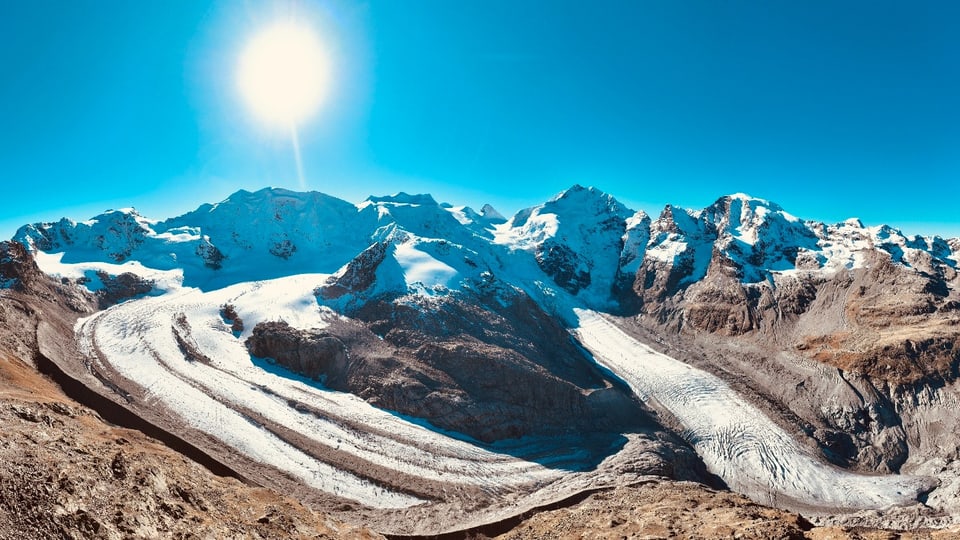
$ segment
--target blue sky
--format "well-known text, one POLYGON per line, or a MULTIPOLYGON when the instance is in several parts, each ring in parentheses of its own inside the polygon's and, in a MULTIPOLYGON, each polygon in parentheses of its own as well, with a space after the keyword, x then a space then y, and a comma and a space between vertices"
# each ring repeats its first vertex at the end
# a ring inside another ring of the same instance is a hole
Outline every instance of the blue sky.
POLYGON ((0 236, 9 237, 21 223, 64 216, 82 220, 108 208, 134 206, 150 217, 168 217, 223 198, 234 191, 270 185, 299 188, 289 137, 262 129, 239 100, 233 73, 244 41, 279 14, 294 12, 316 27, 333 60, 333 85, 322 111, 299 130, 307 187, 352 200, 399 191, 433 193, 438 199, 477 207, 489 201, 506 214, 542 201, 574 183, 595 185, 634 207, 655 211, 665 203, 700 208, 725 193, 744 192, 776 201, 797 216, 833 222, 856 215, 868 224, 891 223, 911 232, 960 234, 960 40, 955 39, 960 3, 865 1, 657 1, 529 2, 520 0, 230 1, 33 0, 6 4, 0 22, 0 180, 3 190, 0 236))

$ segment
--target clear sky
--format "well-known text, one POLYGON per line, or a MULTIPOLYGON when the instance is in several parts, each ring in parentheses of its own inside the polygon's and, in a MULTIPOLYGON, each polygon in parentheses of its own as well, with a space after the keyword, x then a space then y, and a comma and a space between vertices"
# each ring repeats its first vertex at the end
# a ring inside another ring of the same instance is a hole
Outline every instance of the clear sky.
POLYGON ((332 86, 321 112, 299 130, 306 186, 357 202, 372 193, 432 192, 439 200, 476 207, 490 201, 505 214, 542 201, 574 183, 597 186, 633 207, 656 211, 665 203, 698 208, 727 193, 744 192, 778 202, 796 216, 833 222, 857 215, 868 224, 891 223, 908 231, 960 236, 960 3, 953 1, 645 1, 403 0, 349 1, 35 0, 5 3, 0 22, 0 236, 8 239, 19 224, 68 216, 82 220, 109 208, 135 206, 148 217, 168 217, 223 198, 240 188, 299 187, 290 137, 262 127, 239 99, 234 74, 244 42, 279 14, 294 14, 315 26, 332 59, 332 86))

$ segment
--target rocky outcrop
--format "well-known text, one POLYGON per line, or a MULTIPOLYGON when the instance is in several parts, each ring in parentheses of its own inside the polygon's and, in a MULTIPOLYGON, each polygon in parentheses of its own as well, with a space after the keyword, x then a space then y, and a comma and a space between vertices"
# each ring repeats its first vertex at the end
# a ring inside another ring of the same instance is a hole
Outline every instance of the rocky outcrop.
POLYGON ((220 270, 226 257, 219 248, 212 244, 207 237, 202 237, 195 248, 195 253, 203 262, 205 267, 215 270, 220 270))
POLYGON ((345 345, 339 338, 324 331, 306 331, 294 329, 284 322, 265 322, 257 325, 253 330, 252 334, 246 341, 246 345, 251 354, 258 357, 271 359, 281 366, 313 379, 320 380, 329 377, 333 380, 343 379, 348 367, 348 355, 345 345))
POLYGON ((238 338, 245 328, 243 320, 237 312, 235 306, 229 303, 226 303, 220 307, 220 317, 229 325, 232 333, 238 338))
POLYGON ((154 282, 146 280, 135 274, 127 272, 114 276, 101 271, 96 274, 102 284, 102 288, 96 291, 95 295, 100 309, 104 309, 119 302, 150 293, 154 287, 154 282))
POLYGON ((764 540, 774 538, 788 540, 877 540, 889 538, 908 540, 944 540, 956 537, 960 530, 928 531, 894 531, 870 529, 865 527, 815 526, 797 514, 760 506, 739 495, 715 491, 698 484, 685 482, 649 481, 641 484, 600 491, 567 508, 548 509, 529 517, 509 531, 494 537, 500 540, 535 540, 589 538, 675 538, 679 539, 730 538, 764 540))
POLYGON ((0 241, 0 288, 16 288, 20 290, 25 290, 32 284, 44 277, 27 250, 23 245, 17 242, 0 241))
POLYGON ((578 254, 565 245, 551 241, 547 241, 537 246, 535 253, 536 260, 541 269, 548 275, 552 277, 555 283, 572 294, 576 294, 591 285, 591 275, 588 267, 578 254))
POLYGON ((269 248, 269 253, 282 259, 289 259, 297 250, 296 244, 285 234, 274 235, 269 248))
POLYGON ((333 300, 349 293, 355 293, 369 289, 373 284, 376 277, 376 271, 379 265, 384 261, 390 244, 386 242, 378 242, 371 245, 352 260, 336 275, 331 277, 327 283, 318 288, 315 292, 318 296, 326 300, 333 300))

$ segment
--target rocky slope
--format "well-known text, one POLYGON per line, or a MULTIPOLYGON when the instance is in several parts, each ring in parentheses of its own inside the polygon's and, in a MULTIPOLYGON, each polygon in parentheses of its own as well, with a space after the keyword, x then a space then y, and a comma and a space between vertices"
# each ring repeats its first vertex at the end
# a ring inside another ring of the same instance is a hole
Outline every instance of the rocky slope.
MULTIPOLYGON (((339 307, 344 314, 365 324, 368 345, 390 345, 382 354, 364 353, 362 365, 346 363, 324 374, 329 385, 361 396, 382 407, 424 418, 445 429, 463 432, 485 441, 519 437, 532 434, 614 432, 653 424, 638 402, 616 386, 584 358, 559 321, 543 310, 526 292, 497 277, 488 270, 467 278, 460 284, 461 290, 428 295, 410 293, 420 282, 387 290, 382 284, 391 280, 397 252, 403 245, 381 242, 371 246, 316 290, 319 302, 339 307)), ((256 335, 248 343, 256 353, 275 358, 256 335)), ((436 247, 440 254, 455 258, 465 248, 448 245, 436 247)), ((351 351, 360 352, 356 336, 351 351)))
POLYGON ((893 538, 904 540, 928 540, 956 538, 960 530, 932 530, 900 532, 848 527, 815 527, 798 515, 758 505, 737 494, 715 491, 695 483, 651 482, 595 493, 573 507, 542 512, 524 521, 508 532, 495 537, 500 540, 602 539, 613 538, 641 539, 658 538, 699 539, 703 538, 757 540, 777 539, 790 540, 885 540, 893 538))
POLYGON ((944 238, 907 237, 888 226, 865 228, 855 219, 836 225, 800 221, 773 204, 743 196, 724 197, 698 214, 668 208, 650 226, 651 241, 631 287, 640 300, 637 312, 654 317, 660 325, 682 332, 705 332, 721 336, 758 335, 811 360, 897 384, 934 381, 955 377, 957 325, 960 321, 960 293, 956 289, 958 256, 944 238))

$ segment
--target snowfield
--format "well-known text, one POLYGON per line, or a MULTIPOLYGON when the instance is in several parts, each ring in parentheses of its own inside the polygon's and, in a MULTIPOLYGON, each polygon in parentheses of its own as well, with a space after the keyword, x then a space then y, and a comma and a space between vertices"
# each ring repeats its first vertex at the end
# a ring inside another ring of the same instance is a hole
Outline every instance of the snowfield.
POLYGON ((591 352, 597 361, 620 377, 645 401, 653 401, 674 416, 685 427, 682 436, 692 444, 711 472, 718 475, 733 489, 769 505, 788 504, 835 510, 878 509, 915 503, 918 495, 932 488, 931 479, 897 475, 867 475, 851 473, 828 465, 717 377, 653 350, 632 338, 596 312, 578 309, 579 324, 574 333, 591 352))

